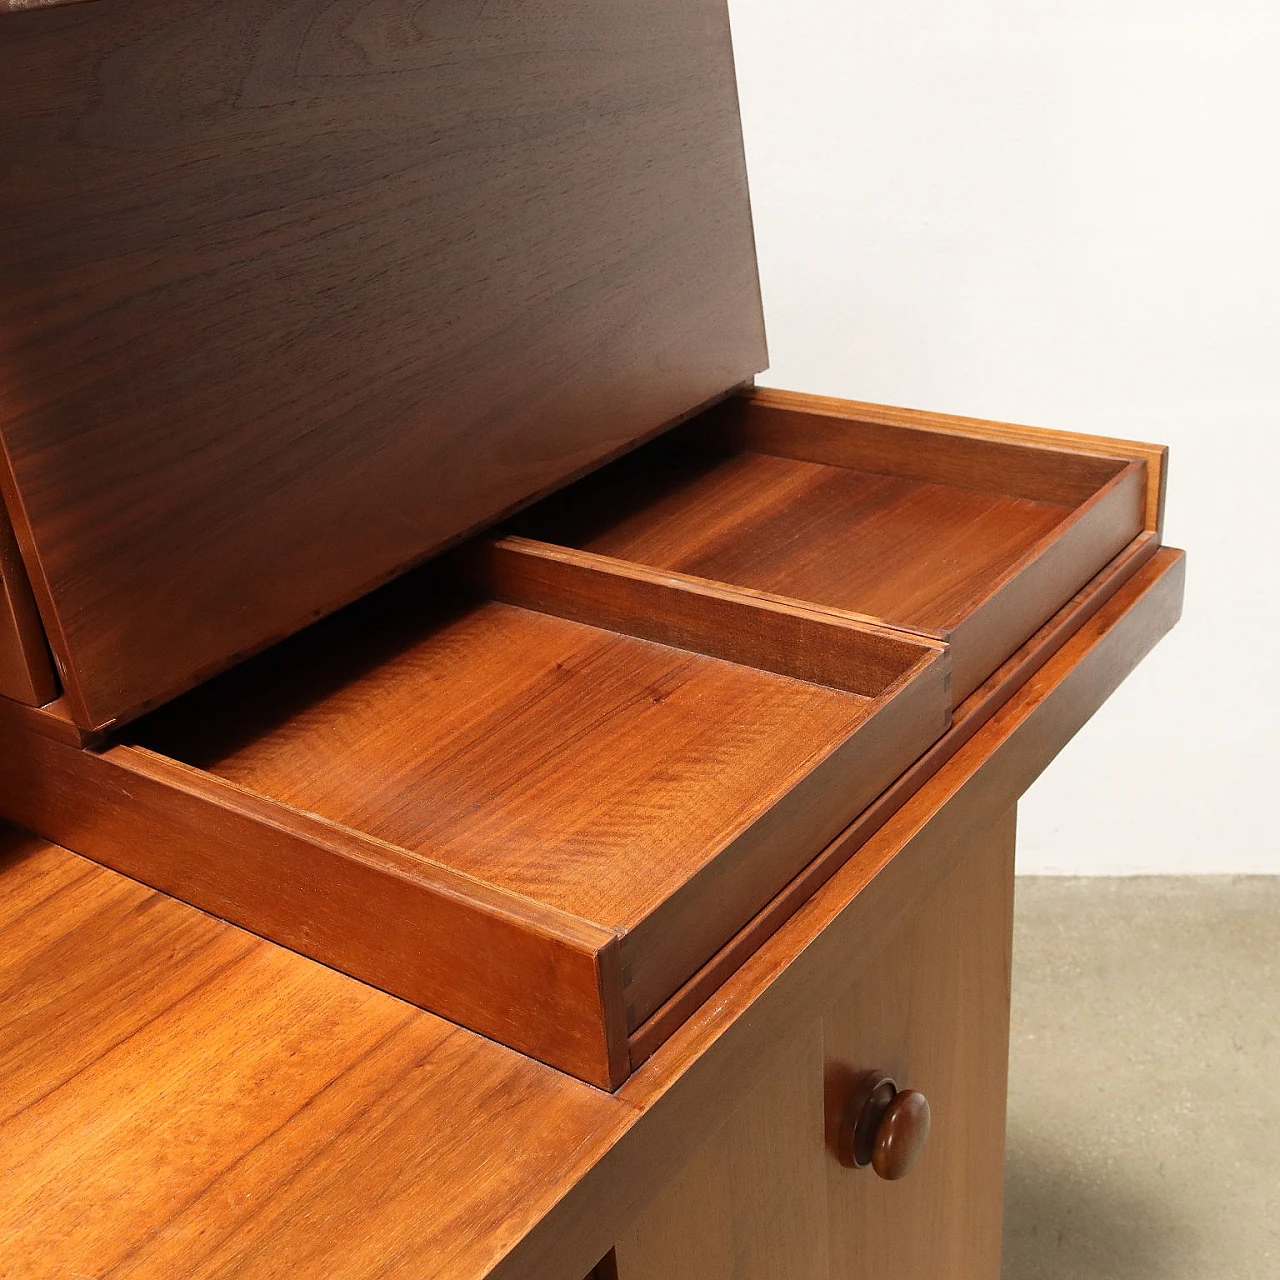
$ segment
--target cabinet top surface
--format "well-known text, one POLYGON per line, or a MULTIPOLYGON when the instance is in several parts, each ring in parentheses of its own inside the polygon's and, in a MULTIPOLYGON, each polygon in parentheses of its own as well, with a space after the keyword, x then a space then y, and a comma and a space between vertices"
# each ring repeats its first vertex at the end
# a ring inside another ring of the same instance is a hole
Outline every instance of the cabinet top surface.
POLYGON ((254 0, 212 8, 195 0, 139 0, 9 14, 0 43, 0 155, 17 180, 0 193, 0 341, 6 498, 76 721, 91 729, 130 718, 283 636, 750 378, 766 361, 726 12, 715 0, 626 8, 597 2, 498 7, 316 0, 292 9, 254 0))

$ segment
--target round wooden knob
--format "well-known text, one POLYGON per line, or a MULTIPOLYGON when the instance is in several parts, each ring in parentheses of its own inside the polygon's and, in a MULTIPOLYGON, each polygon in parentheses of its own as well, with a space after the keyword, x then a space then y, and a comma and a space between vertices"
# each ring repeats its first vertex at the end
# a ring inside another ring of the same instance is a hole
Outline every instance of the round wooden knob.
POLYGON ((872 1167, 878 1176, 887 1180, 896 1180, 906 1176, 919 1160, 928 1139, 931 1120, 929 1104, 924 1095, 916 1090, 898 1090, 892 1078, 880 1071, 866 1073, 856 1085, 845 1110, 840 1136, 840 1154, 842 1162, 853 1168, 872 1167))

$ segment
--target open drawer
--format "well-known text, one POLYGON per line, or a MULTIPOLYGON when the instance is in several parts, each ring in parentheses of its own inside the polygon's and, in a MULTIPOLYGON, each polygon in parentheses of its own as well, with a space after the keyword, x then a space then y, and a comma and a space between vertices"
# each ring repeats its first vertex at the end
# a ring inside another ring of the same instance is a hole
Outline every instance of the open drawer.
POLYGON ((1156 446, 1023 428, 764 389, 746 391, 528 511, 512 525, 514 532, 586 553, 801 601, 946 640, 952 653, 952 701, 961 703, 1080 588, 1145 530, 1158 529, 1164 450, 1156 446))
POLYGON ((950 719, 946 649, 936 641, 693 584, 664 584, 570 567, 547 583, 541 558, 482 540, 445 563, 401 580, 125 728, 105 749, 86 750, 0 725, 0 783, 9 817, 128 874, 607 1088, 628 1073, 627 1037, 944 732, 950 719))
POLYGON ((5 816, 76 851, 603 1087, 615 1086, 914 791, 1157 549, 1162 449, 756 390, 739 395, 524 513, 506 536, 480 538, 92 744, 55 712, 0 702, 0 798, 5 816))

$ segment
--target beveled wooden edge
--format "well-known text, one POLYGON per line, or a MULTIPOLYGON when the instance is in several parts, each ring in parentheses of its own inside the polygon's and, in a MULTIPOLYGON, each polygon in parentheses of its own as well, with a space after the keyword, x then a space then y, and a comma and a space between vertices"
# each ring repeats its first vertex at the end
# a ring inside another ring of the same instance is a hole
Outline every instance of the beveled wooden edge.
POLYGON ((125 745, 91 752, 0 721, 0 813, 25 828, 183 901, 472 1029, 604 1089, 617 1088, 629 1069, 616 933, 263 797, 143 748, 125 745), (364 927, 349 927, 352 912, 363 913, 364 927), (330 903, 341 900, 346 914, 330 916, 330 903))
POLYGON ((1057 430, 776 389, 751 386, 740 389, 735 398, 742 403, 877 424, 1056 451, 1143 462, 1146 467, 1144 529, 1162 534, 1167 478, 1168 450, 1166 446, 1133 440, 1057 430))
POLYGON ((15 481, 9 452, 4 440, 0 437, 0 500, 4 507, 9 530, 13 536, 31 588, 46 640, 61 678, 61 694, 58 700, 69 719, 86 734, 99 734, 104 726, 95 726, 89 716, 79 689, 74 668, 67 665, 65 636, 51 597, 45 575, 31 534, 24 501, 15 481))
POLYGON ((642 1116, 486 1274, 486 1280, 564 1280, 564 1276, 586 1273, 626 1228, 631 1216, 709 1135, 712 1117, 724 1114, 750 1091, 762 1057, 823 1010, 993 826, 1004 818, 1031 782, 1177 619, 1181 606, 1184 553, 1161 548, 863 847, 761 945, 614 1095, 642 1116))
POLYGON ((64 697, 59 697, 42 706, 31 706, 0 696, 0 724, 6 723, 68 745, 79 747, 95 746, 102 741, 104 735, 81 729, 72 719, 64 697))
POLYGON ((1127 461, 1092 452, 1060 450, 1042 442, 1000 440, 949 431, 884 422, 810 407, 807 396, 790 405, 738 398, 700 420, 706 441, 719 447, 754 452, 1006 496, 1070 506, 1083 502, 1127 461))
POLYGON ((892 698, 905 684, 936 663, 944 673, 950 664, 943 638, 893 628, 878 620, 680 573, 658 570, 633 562, 518 536, 507 536, 477 545, 468 568, 489 595, 505 602, 876 699, 892 698))
POLYGON ((1065 590, 1073 593, 1088 583, 1143 532, 1142 509, 1146 470, 1141 462, 1130 462, 1056 527, 1041 537, 988 586, 984 598, 949 634, 953 661, 953 694, 959 702, 971 694, 1054 613, 1065 590))
POLYGON ((51 654, 28 577, 7 511, 0 502, 0 695, 31 706, 40 707, 59 697, 59 686, 51 654))
POLYGON ((1152 532, 1143 532, 957 708, 950 729, 776 897, 629 1037, 632 1070, 650 1058, 694 1011, 848 861, 899 810, 1027 683, 1159 550, 1159 538, 1152 532))

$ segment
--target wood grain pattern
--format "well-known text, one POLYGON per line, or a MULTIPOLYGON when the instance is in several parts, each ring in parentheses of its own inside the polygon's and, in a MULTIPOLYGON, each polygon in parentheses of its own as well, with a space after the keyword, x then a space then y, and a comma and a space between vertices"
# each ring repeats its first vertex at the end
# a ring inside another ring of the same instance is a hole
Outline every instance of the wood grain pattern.
MULTIPOLYGON (((951 436, 976 441, 1054 451, 1047 471, 1081 478, 1091 463, 1069 459, 1062 455, 1087 455, 1097 459, 1142 460, 1146 468, 1146 500, 1144 506, 1144 529, 1161 535, 1167 485, 1168 451, 1166 446, 1120 438, 1057 430, 815 395, 771 388, 754 387, 743 390, 738 398, 757 423, 777 412, 788 414, 799 412, 812 417, 828 416, 872 427, 899 429, 892 435, 880 435, 894 458, 927 456, 930 451, 929 437, 951 436)), ((1006 468, 1014 455, 1005 453, 999 467, 1006 468)))
MULTIPOLYGON (((872 651, 896 658, 872 698, 502 603, 446 594, 442 581, 417 574, 138 722, 132 740, 85 759, 34 740, 25 754, 22 722, 7 737, 3 812, 31 828, 158 887, 608 1088, 628 1070, 626 1037, 943 732, 947 724, 946 661, 937 644, 877 633, 865 638, 872 651), (487 953, 503 968, 502 982, 488 982, 469 957, 487 953)), ((748 602, 766 632, 781 621, 860 646, 863 629, 833 617, 806 617, 748 602)), ((713 633, 715 619, 693 611, 689 626, 713 633)))
POLYGON ((612 1097, 266 943, 238 960, 243 934, 137 886, 73 957, 65 947, 85 914, 63 919, 69 903, 114 895, 90 884, 119 883, 113 874, 54 849, 37 868, 32 841, 11 846, 0 892, 0 948, 16 956, 15 916, 30 923, 21 968, 3 971, 0 1028, 7 1064, 21 1059, 42 1102, 0 1122, 0 1167, 10 1194, 0 1198, 0 1270, 18 1280, 117 1266, 128 1280, 278 1280, 330 1280, 337 1269, 348 1280, 558 1280, 590 1273, 652 1199, 752 1091, 763 1060, 795 1040, 866 967, 1007 810, 1026 783, 1177 615, 1180 553, 1161 551, 816 894, 612 1097), (43 1019, 39 1036, 5 1026, 14 988, 87 1016, 43 1019), (174 946, 188 916, 201 924, 187 945, 174 946), (203 942, 212 950, 194 969, 187 956, 203 942), (81 1040, 100 1027, 106 1055, 81 1040), (124 997, 155 988, 156 1002, 124 997))
POLYGON ((799 602, 676 573, 652 571, 642 565, 511 535, 479 546, 474 573, 487 593, 501 600, 784 675, 873 698, 883 697, 925 665, 936 665, 935 679, 946 675, 945 644, 878 625, 858 615, 832 610, 817 610, 799 602))
POLYGON ((951 644, 953 700, 957 705, 1093 575, 1142 531, 1148 482, 1148 462, 1057 448, 1051 432, 1042 441, 1028 428, 1016 442, 866 422, 844 403, 789 395, 776 405, 754 392, 727 401, 693 422, 527 512, 514 526, 521 533, 599 554, 943 635, 951 644))
POLYGON ((313 0, 285 10, 267 0, 139 0, 9 16, 0 52, 6 106, 0 124, 0 382, 5 493, 77 723, 95 729, 132 716, 348 601, 433 551, 741 384, 766 363, 727 18, 723 0, 660 0, 639 10, 591 0, 551 0, 539 6, 313 0))
POLYGON ((722 454, 686 447, 684 435, 663 440, 595 475, 522 517, 517 526, 533 535, 617 558, 845 610, 876 619, 943 632, 959 624, 984 586, 1020 561, 1028 546, 1055 532, 1071 513, 1066 504, 1023 499, 757 452, 722 454))
POLYGON ((786 921, 615 1095, 643 1112, 644 1120, 610 1155, 607 1163, 569 1192, 492 1272, 492 1280, 552 1280, 588 1267, 625 1229, 631 1211, 611 1199, 620 1193, 649 1196, 696 1148, 709 1127, 751 1089, 759 1057, 825 1012, 833 995, 845 988, 988 833, 1062 746, 1177 619, 1181 606, 1184 556, 1163 548, 932 778, 818 892, 786 921))
POLYGON ((848 469, 1076 508, 1133 460, 1130 456, 1059 448, 1055 434, 1022 427, 1016 439, 947 429, 945 421, 937 431, 930 424, 932 415, 921 414, 915 427, 886 422, 863 414, 861 404, 796 393, 774 393, 752 390, 708 411, 705 419, 708 435, 737 451, 748 450, 848 469))
POLYGON ((823 1019, 829 1136, 834 1134, 852 1076, 869 1067, 885 1069, 903 1089, 921 1090, 929 1100, 932 1121, 928 1143, 910 1177, 887 1183, 867 1170, 849 1170, 833 1159, 825 1163, 831 1276, 857 1276, 859 1280, 925 1280, 941 1276, 997 1280, 1000 1274, 1005 1115, 1014 880, 1015 814, 1010 810, 981 838, 917 912, 861 972, 823 1019))
POLYGON ((824 1280, 836 1275, 828 1263, 823 1101, 823 1045, 820 1024, 813 1023, 761 1061, 750 1094, 724 1115, 720 1127, 629 1223, 616 1245, 617 1280, 824 1280))
POLYGON ((263 1280, 279 1276, 467 1280, 481 1276, 634 1123, 635 1111, 598 1090, 51 846, 8 832, 0 837, 0 1185, 0 1272, 9 1280, 43 1280, 82 1273, 122 1280, 263 1280))
MULTIPOLYGON (((630 929, 755 822, 870 719, 872 700, 506 604, 459 602, 456 606, 402 612, 365 609, 293 642, 186 698, 139 728, 136 741, 256 793, 441 862, 465 874, 611 928, 630 929)), ((935 715, 930 742, 944 726, 935 715)))
POLYGON ((1144 476, 1141 464, 1129 464, 1076 509, 1060 529, 1027 547, 1019 561, 992 582, 947 636, 952 657, 953 698, 966 698, 1076 591, 1112 560, 1142 531, 1141 516, 1144 476))
POLYGON ((51 702, 58 696, 59 688, 51 657, 30 585, 7 514, 0 505, 0 696, 31 706, 39 706, 51 702))
POLYGON ((0 802, 7 817, 163 891, 198 900, 202 908, 319 959, 607 1089, 624 1077, 627 1065, 616 938, 613 933, 458 873, 452 869, 263 801, 198 772, 126 746, 99 755, 0 723, 0 802))
POLYGON ((1160 550, 1155 533, 1146 533, 1083 589, 955 711, 951 729, 917 761, 755 917, 630 1036, 631 1065, 641 1064, 763 944, 803 903, 815 894, 879 829, 940 771, 1002 707, 1012 701, 1031 677, 1063 648, 1160 550))

